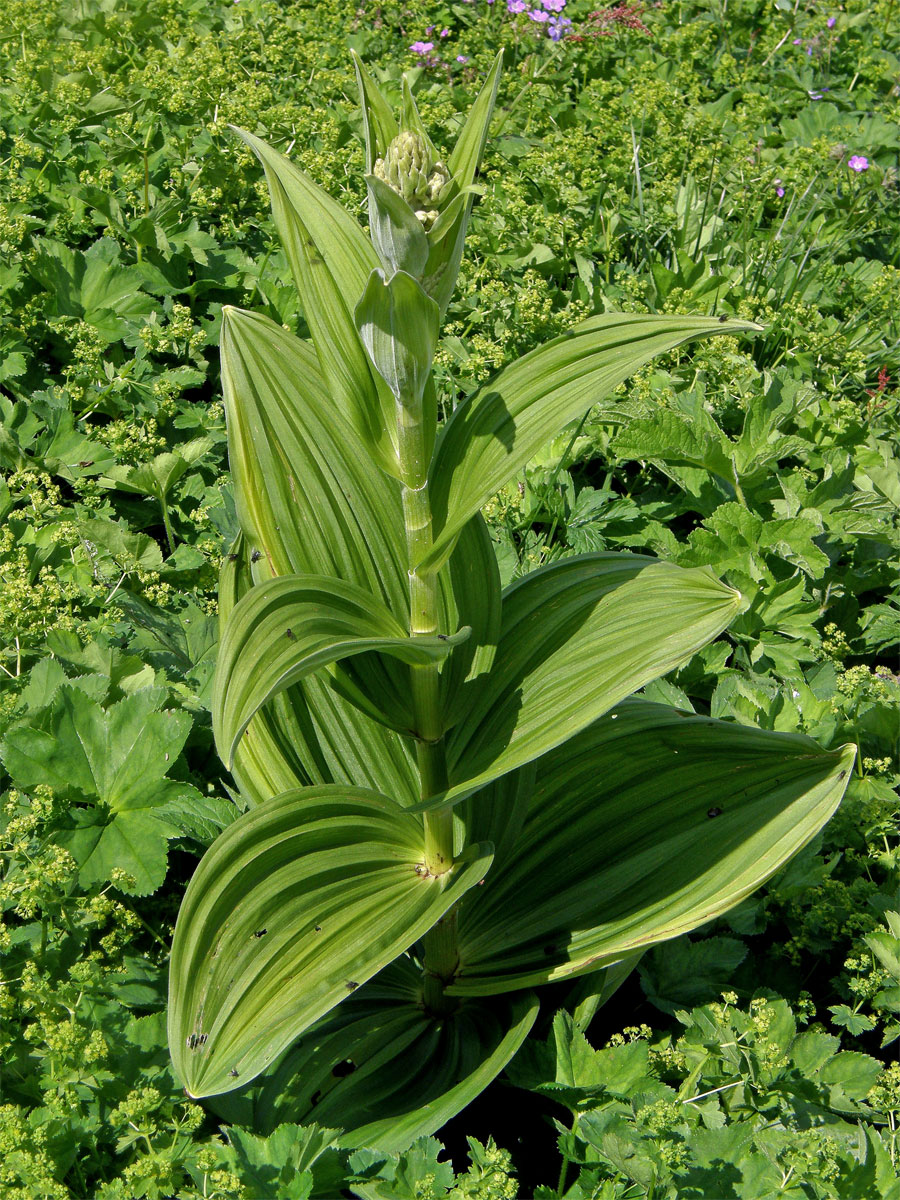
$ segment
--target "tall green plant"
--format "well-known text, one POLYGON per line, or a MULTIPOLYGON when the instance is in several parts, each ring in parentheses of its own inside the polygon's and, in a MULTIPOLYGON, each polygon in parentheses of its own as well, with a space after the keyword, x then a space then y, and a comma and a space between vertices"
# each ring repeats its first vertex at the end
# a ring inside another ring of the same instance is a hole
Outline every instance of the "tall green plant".
POLYGON ((504 370, 437 429, 437 397, 431 370, 440 324, 455 282, 500 71, 499 56, 445 164, 427 135, 407 86, 399 123, 364 68, 357 63, 365 127, 370 236, 312 181, 253 134, 240 133, 265 166, 277 226, 293 270, 312 340, 303 342, 260 315, 228 308, 223 317, 222 366, 240 536, 223 571, 220 590, 222 633, 213 708, 216 743, 250 807, 209 849, 186 891, 172 950, 169 1020, 171 1056, 187 1090, 267 1129, 289 1118, 342 1126, 347 1144, 403 1145, 443 1124, 496 1076, 525 1039, 539 1009, 535 987, 585 976, 570 999, 588 1013, 613 989, 646 947, 706 922, 740 901, 810 839, 839 804, 853 751, 826 753, 805 737, 772 734, 679 712, 629 696, 686 660, 728 626, 742 598, 710 573, 630 554, 590 553, 539 569, 502 591, 480 508, 544 443, 651 358, 695 337, 757 328, 749 323, 697 317, 608 314, 589 319, 504 370))

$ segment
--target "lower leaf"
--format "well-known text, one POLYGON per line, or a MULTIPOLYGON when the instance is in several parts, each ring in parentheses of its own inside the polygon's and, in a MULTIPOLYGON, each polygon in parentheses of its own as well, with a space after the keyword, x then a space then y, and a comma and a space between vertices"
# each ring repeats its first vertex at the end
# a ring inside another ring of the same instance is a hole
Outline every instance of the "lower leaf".
POLYGON ((311 1028, 256 1085, 243 1105, 241 1096, 214 1102, 214 1109, 228 1119, 238 1117, 265 1134, 285 1122, 339 1125, 345 1129, 340 1142, 346 1147, 368 1146, 391 1151, 403 1150, 418 1138, 435 1132, 483 1091, 509 1062, 529 1033, 539 1010, 534 993, 462 1002, 455 1012, 437 1019, 423 1012, 421 996, 421 972, 406 958, 392 963, 353 998, 311 1028))
POLYGON ((775 872, 816 834, 838 807, 852 767, 854 746, 827 753, 804 735, 773 733, 690 714, 631 698, 540 761, 529 814, 519 841, 479 891, 477 904, 463 906, 460 913, 460 970, 448 993, 456 995, 487 995, 584 974, 692 929, 733 907, 775 872))
POLYGON ((175 1069, 191 1096, 202 1097, 238 1087, 264 1070, 296 1037, 427 932, 461 895, 483 878, 493 859, 490 845, 471 846, 444 877, 429 877, 424 866, 423 821, 388 798, 363 789, 332 785, 301 789, 272 798, 239 818, 217 840, 204 857, 188 887, 175 930, 170 971, 169 1044, 175 1069))

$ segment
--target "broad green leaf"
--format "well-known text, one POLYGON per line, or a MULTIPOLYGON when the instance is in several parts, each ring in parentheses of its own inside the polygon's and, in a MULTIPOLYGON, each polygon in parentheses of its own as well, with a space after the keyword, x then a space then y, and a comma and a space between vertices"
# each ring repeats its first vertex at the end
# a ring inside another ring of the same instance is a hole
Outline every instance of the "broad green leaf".
MULTIPOLYGON (((242 792, 250 803, 257 804, 287 790, 309 784, 344 783, 367 787, 394 796, 400 803, 414 803, 420 791, 412 741, 367 718, 334 691, 329 683, 310 677, 270 700, 254 717, 237 747, 233 769, 242 792)), ((252 588, 250 553, 242 535, 225 561, 220 575, 219 600, 220 625, 223 631, 235 603, 252 588)))
POLYGON ((161 885, 165 872, 167 839, 180 831, 163 816, 162 808, 176 806, 182 795, 192 804, 198 793, 188 784, 166 778, 182 748, 192 725, 188 713, 160 711, 168 693, 162 688, 143 688, 104 709, 74 684, 64 684, 55 691, 51 704, 10 729, 2 745, 2 759, 15 784, 25 790, 46 784, 73 805, 66 828, 56 836, 77 859, 81 886, 108 881, 115 866, 134 877, 133 894, 145 895, 161 885))
MULTIPOLYGON (((415 408, 420 404, 431 369, 439 331, 439 316, 437 307, 415 279, 404 271, 398 271, 386 280, 383 270, 374 270, 369 277, 365 291, 355 309, 355 322, 370 359, 398 402, 407 408, 415 408)), ((424 479, 430 457, 430 446, 415 484, 424 479)))
POLYGON ((593 317, 519 359, 455 409, 441 432, 430 477, 435 536, 433 548, 418 566, 434 567, 442 561, 464 522, 479 509, 565 425, 608 396, 622 382, 652 358, 696 337, 720 333, 731 334, 760 328, 751 322, 726 321, 706 317, 652 316, 613 313, 593 317))
POLYGON ((399 958, 343 1005, 311 1028, 262 1081, 253 1109, 254 1124, 265 1130, 291 1119, 343 1125, 341 1143, 346 1147, 368 1146, 401 1151, 419 1137, 433 1133, 465 1107, 500 1073, 522 1044, 537 1016, 538 1002, 529 991, 498 1001, 464 1001, 455 1012, 436 1020, 424 1012, 421 1005, 421 971, 411 961, 399 958))
POLYGON ((321 375, 313 348, 263 316, 227 307, 223 314, 222 343, 223 384, 237 515, 252 552, 256 551, 255 579, 290 573, 332 574, 378 595, 400 620, 408 609, 408 577, 399 484, 371 467, 364 443, 336 405, 321 375))
MULTIPOLYGON (((388 610, 364 590, 333 577, 310 575, 288 575, 253 587, 231 611, 220 644, 213 701, 214 732, 221 757, 230 767, 238 740, 259 708, 273 696, 317 670, 348 657, 374 651, 389 654, 410 666, 440 662, 468 632, 440 637, 411 637, 388 610)), ((395 701, 400 720, 406 721, 408 729, 415 717, 401 696, 395 701)), ((368 698, 376 716, 377 692, 368 698)))
MULTIPOLYGON (((236 505, 245 541, 234 564, 243 578, 230 604, 248 587, 250 571, 259 580, 290 573, 333 575, 360 586, 382 600, 402 624, 408 620, 408 582, 400 489, 394 480, 367 467, 365 446, 329 400, 311 347, 263 317, 228 308, 223 319, 223 377, 236 505)), ((333 745, 319 754, 302 695, 292 688, 290 707, 278 706, 287 724, 270 712, 259 715, 247 731, 235 765, 244 791, 253 802, 305 782, 360 782, 403 800, 418 793, 410 784, 410 752, 395 735, 379 729, 324 685, 310 680, 304 687, 318 709, 327 709, 332 726, 322 737, 333 745), (308 730, 303 738, 298 737, 298 722, 308 730), (298 762, 307 777, 297 778, 298 762)), ((499 586, 495 560, 480 515, 465 530, 447 571, 439 575, 439 613, 442 632, 472 626, 472 639, 452 654, 444 690, 448 707, 454 704, 465 676, 481 677, 491 661, 499 620, 499 586)), ((402 686, 404 669, 391 674, 394 689, 402 686)))
POLYGON ((487 679, 495 654, 501 624, 501 585, 496 555, 483 517, 478 513, 463 529, 447 569, 439 575, 439 624, 442 631, 468 626, 472 631, 471 636, 454 650, 441 670, 441 690, 447 728, 456 723, 487 679))
POLYGON ((704 570, 687 571, 661 561, 629 554, 600 553, 568 559, 533 572, 507 589, 504 596, 500 639, 492 670, 448 742, 451 789, 431 802, 433 807, 463 797, 486 782, 535 759, 565 741, 638 688, 680 665, 727 626, 740 605, 740 595, 704 570))
POLYGON ((540 761, 528 820, 513 854, 489 876, 475 904, 460 911, 460 973, 450 990, 457 995, 487 995, 579 975, 699 926, 735 906, 776 871, 817 833, 839 804, 853 763, 854 746, 827 753, 804 735, 771 733, 630 699, 540 761))
POLYGON ((220 836, 201 861, 187 889, 175 930, 170 971, 169 1044, 175 1068, 191 1096, 206 1096, 234 1089, 258 1075, 301 1033, 422 936, 470 888, 483 878, 492 860, 489 845, 472 846, 444 877, 428 877, 424 867, 423 821, 384 796, 359 788, 327 786, 293 791, 269 800, 243 815, 220 836))
POLYGON ((335 406, 386 470, 397 471, 396 447, 389 434, 394 428, 393 400, 387 387, 372 373, 353 321, 353 308, 363 293, 371 271, 379 266, 378 257, 368 238, 353 217, 306 175, 258 137, 239 129, 234 129, 258 156, 265 170, 270 193, 274 220, 300 296, 304 316, 310 329, 323 376, 335 406))

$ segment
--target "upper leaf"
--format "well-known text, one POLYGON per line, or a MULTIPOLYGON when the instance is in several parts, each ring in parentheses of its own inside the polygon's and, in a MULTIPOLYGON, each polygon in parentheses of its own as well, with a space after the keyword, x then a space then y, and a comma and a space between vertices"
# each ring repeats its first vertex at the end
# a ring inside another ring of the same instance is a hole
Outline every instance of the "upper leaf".
POLYGON ((223 385, 238 519, 257 561, 254 577, 266 579, 275 574, 306 573, 338 576, 381 597, 398 618, 408 610, 408 583, 400 489, 394 481, 371 468, 364 443, 339 409, 324 383, 312 347, 261 315, 226 307, 223 315, 222 348, 223 385))
POLYGON ((387 281, 382 270, 374 270, 369 277, 365 291, 355 310, 355 322, 370 359, 396 399, 405 407, 416 407, 420 402, 430 373, 439 330, 439 317, 436 304, 425 293, 418 282, 404 271, 397 271, 387 281))
POLYGON ((169 1044, 176 1071, 193 1097, 229 1091, 255 1077, 309 1026, 422 936, 461 895, 483 878, 492 860, 489 846, 473 846, 439 879, 426 875, 423 822, 390 800, 365 789, 330 786, 292 791, 259 805, 232 824, 205 855, 188 887, 175 930, 170 971, 169 1044))
POLYGON ((437 445, 430 489, 434 521, 434 544, 418 567, 435 567, 442 562, 464 522, 477 511, 569 421, 576 419, 652 358, 698 336, 758 329, 752 322, 722 321, 710 317, 654 316, 614 313, 593 317, 519 359, 455 409, 443 429, 437 445))
POLYGON ((258 137, 238 128, 234 129, 262 161, 270 191, 274 221, 292 271, 325 381, 339 409, 386 471, 397 471, 396 444, 392 444, 393 405, 389 390, 371 370, 353 321, 353 307, 362 294, 371 271, 379 266, 378 257, 368 238, 353 217, 297 167, 258 137))

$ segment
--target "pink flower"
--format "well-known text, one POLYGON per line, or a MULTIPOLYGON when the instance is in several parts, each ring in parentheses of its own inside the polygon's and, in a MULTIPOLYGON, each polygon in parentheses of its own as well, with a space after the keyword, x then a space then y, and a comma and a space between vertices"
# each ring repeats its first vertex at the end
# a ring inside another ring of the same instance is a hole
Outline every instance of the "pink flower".
POLYGON ((432 42, 428 42, 416 41, 409 48, 410 50, 418 55, 424 55, 432 51, 434 47, 432 42))
POLYGON ((468 62, 468 56, 462 55, 456 55, 456 61, 460 63, 464 63, 468 62))
POLYGON ((854 155, 848 160, 848 168, 858 173, 868 170, 870 165, 866 156, 854 155))
POLYGON ((836 23, 836 18, 831 16, 826 23, 828 28, 830 29, 834 27, 836 23))
POLYGON ((565 6, 567 0, 541 0, 543 9, 549 12, 560 13, 565 6))
POLYGON ((532 10, 527 14, 531 20, 539 23, 543 23, 549 21, 549 14, 539 10, 532 10))
POLYGON ((441 38, 445 38, 449 36, 449 29, 445 28, 440 31, 439 35, 441 38))
POLYGON ((507 0, 507 7, 509 12, 513 14, 517 14, 525 11, 526 7, 525 0, 507 0))

